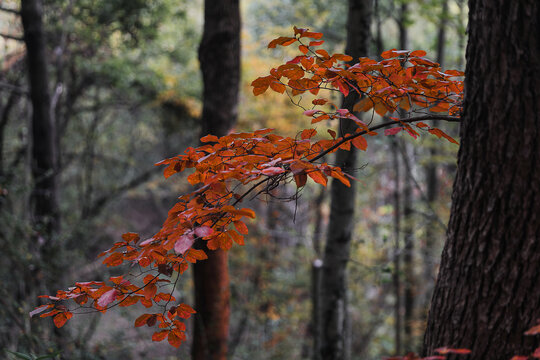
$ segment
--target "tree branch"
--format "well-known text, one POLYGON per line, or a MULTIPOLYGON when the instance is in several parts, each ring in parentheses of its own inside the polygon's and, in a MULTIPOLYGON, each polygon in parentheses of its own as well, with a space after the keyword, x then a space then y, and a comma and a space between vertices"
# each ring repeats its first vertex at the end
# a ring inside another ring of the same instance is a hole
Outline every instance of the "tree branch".
POLYGON ((8 39, 14 40, 22 42, 24 42, 24 38, 20 36, 10 35, 11 34, 0 33, 0 37, 2 37, 8 39))
POLYGON ((149 180, 153 175, 159 172, 159 168, 153 168, 148 170, 147 170, 134 178, 125 184, 121 185, 115 189, 111 190, 108 194, 103 195, 96 200, 89 208, 86 214, 87 217, 91 217, 95 216, 112 200, 120 196, 125 192, 142 184, 149 180))
POLYGON ((359 136, 367 134, 369 132, 394 125, 399 125, 401 121, 401 123, 412 123, 421 121, 434 120, 441 120, 451 122, 460 122, 460 118, 458 117, 446 115, 427 115, 412 117, 405 119, 401 119, 398 121, 394 120, 379 124, 369 128, 369 130, 365 130, 358 133, 343 137, 344 138, 331 147, 321 153, 308 162, 313 162, 321 158, 327 154, 338 148, 343 144, 359 136))
POLYGON ((12 85, 8 83, 0 82, 0 89, 2 88, 18 94, 28 95, 29 93, 27 89, 14 85, 12 85))
POLYGON ((20 16, 20 11, 15 9, 7 8, 3 6, 0 6, 0 11, 1 11, 17 15, 18 16, 20 16))

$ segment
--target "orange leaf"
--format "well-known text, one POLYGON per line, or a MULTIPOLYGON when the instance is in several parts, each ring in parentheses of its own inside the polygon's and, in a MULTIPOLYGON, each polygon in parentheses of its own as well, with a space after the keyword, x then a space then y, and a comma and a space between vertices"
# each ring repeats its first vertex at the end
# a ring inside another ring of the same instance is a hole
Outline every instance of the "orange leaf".
POLYGON ((306 184, 307 180, 307 176, 305 173, 301 173, 301 174, 294 175, 294 179, 296 184, 298 188, 302 187, 306 184))
POLYGON ((232 240, 235 242, 239 245, 243 246, 245 244, 244 239, 244 237, 233 230, 231 230, 226 233, 232 238, 232 240))
POLYGON ((308 176, 312 178, 315 182, 325 186, 327 185, 327 177, 318 170, 314 170, 316 171, 310 171, 308 174, 308 176))
POLYGON ((296 38, 288 37, 280 37, 278 38, 273 40, 268 44, 268 48, 274 48, 278 45, 287 46, 297 41, 297 39, 296 38))
POLYGON ((172 331, 168 333, 168 340, 169 344, 176 348, 177 348, 181 345, 182 341, 182 339, 174 332, 172 331))
POLYGON ((129 243, 130 242, 137 242, 140 238, 138 234, 136 233, 129 232, 124 234, 123 233, 122 238, 123 240, 129 243))
POLYGON ((428 132, 435 135, 439 138, 443 137, 449 141, 455 144, 459 144, 458 142, 448 135, 441 130, 437 128, 431 128, 433 129, 429 129, 428 132))
POLYGON ((301 137, 303 140, 308 139, 316 135, 317 133, 318 132, 314 129, 304 129, 301 134, 301 137))
POLYGON ((362 136, 359 136, 351 140, 352 145, 359 149, 365 152, 368 146, 366 139, 362 136))
POLYGON ((268 86, 263 86, 265 87, 254 87, 253 89, 253 93, 256 97, 257 96, 264 93, 268 88, 268 86))
POLYGON ((528 330, 523 334, 527 335, 533 335, 540 334, 540 325, 536 325, 528 330))
POLYGON ((373 107, 373 102, 371 98, 367 97, 366 97, 362 99, 354 105, 353 110, 355 112, 365 112, 369 110, 373 107))
POLYGON ((277 81, 272 81, 274 82, 270 83, 270 88, 275 91, 282 94, 285 92, 286 88, 287 87, 283 84, 277 81))
POLYGON ((435 349, 435 353, 436 352, 440 354, 469 354, 471 351, 472 350, 460 348, 456 349, 446 347, 442 347, 440 348, 435 349))
POLYGON ((193 258, 197 260, 204 260, 208 258, 208 257, 204 251, 202 250, 196 249, 190 248, 192 249, 189 249, 186 256, 192 257, 193 258))
POLYGON ((53 319, 53 321, 56 327, 59 328, 63 326, 73 315, 72 313, 68 311, 69 312, 63 312, 56 315, 53 319))
POLYGON ((135 304, 138 302, 139 298, 138 296, 128 296, 120 302, 119 303, 118 305, 121 307, 127 307, 135 304))
POLYGON ((234 221, 234 225, 236 229, 240 234, 247 235, 248 233, 248 229, 244 222, 240 221, 234 221))
POLYGON ((148 320, 152 315, 150 314, 144 314, 140 316, 135 320, 134 326, 136 327, 140 327, 146 325, 146 324, 148 320))
POLYGON ((311 32, 307 31, 303 33, 302 33, 301 37, 307 37, 315 39, 317 39, 317 40, 322 38, 323 34, 318 32, 311 32))
POLYGON ((426 52, 423 50, 414 50, 416 51, 412 51, 409 55, 409 56, 413 56, 422 57, 426 55, 426 52))
POLYGON ((144 289, 143 291, 145 299, 149 300, 153 298, 155 295, 157 291, 157 287, 154 282, 153 284, 148 284, 144 289))
POLYGON ((169 333, 169 330, 161 330, 163 331, 155 332, 152 336, 152 341, 153 341, 157 342, 162 341, 166 338, 169 333))
POLYGON ((300 45, 299 48, 299 49, 303 54, 307 54, 309 52, 309 48, 308 47, 304 45, 300 45))

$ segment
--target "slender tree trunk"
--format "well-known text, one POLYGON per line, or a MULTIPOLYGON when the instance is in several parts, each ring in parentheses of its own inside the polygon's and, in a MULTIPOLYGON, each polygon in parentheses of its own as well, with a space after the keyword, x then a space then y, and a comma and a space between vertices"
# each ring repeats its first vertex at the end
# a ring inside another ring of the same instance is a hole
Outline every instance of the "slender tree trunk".
MULTIPOLYGON (((424 270, 423 268, 424 288, 422 319, 427 320, 427 308, 432 295, 433 281, 435 270, 433 259, 434 253, 434 248, 437 242, 435 238, 437 233, 435 230, 438 226, 435 212, 429 219, 425 228, 425 237, 422 252, 424 270)), ((426 180, 426 200, 429 208, 435 209, 435 202, 437 201, 439 190, 439 180, 437 174, 437 164, 435 159, 439 152, 437 145, 433 145, 429 150, 429 154, 430 158, 424 169, 426 180)), ((439 25, 437 41, 437 62, 443 67, 445 60, 445 54, 446 32, 448 17, 448 4, 447 0, 443 0, 439 25)), ((438 128, 438 121, 434 121, 433 126, 438 128)))
POLYGON ((537 344, 537 338, 522 335, 540 318, 540 288, 538 284, 538 266, 540 260, 540 134, 540 3, 536 0, 470 0, 470 10, 464 112, 461 127, 461 145, 458 157, 458 173, 454 184, 453 199, 447 239, 442 256, 440 271, 434 293, 424 341, 424 353, 431 353, 439 346, 464 347, 472 350, 471 359, 507 360, 514 355, 528 355, 537 344))
POLYGON ((400 184, 401 180, 400 171, 400 166, 397 139, 392 138, 391 147, 393 167, 394 167, 394 181, 393 204, 394 215, 393 228, 394 247, 393 248, 393 264, 392 281, 394 293, 394 351, 396 356, 400 356, 402 347, 401 338, 402 321, 401 310, 401 290, 400 269, 401 265, 400 256, 401 248, 400 244, 401 224, 401 207, 400 184))
MULTIPOLYGON (((394 211, 394 265, 393 280, 395 299, 394 311, 395 321, 395 354, 400 355, 403 348, 403 340, 405 340, 405 347, 409 348, 411 336, 411 330, 412 312, 414 300, 411 296, 412 292, 411 288, 413 275, 412 257, 413 247, 411 216, 412 189, 410 175, 406 173, 400 176, 400 156, 403 161, 408 161, 407 143, 398 138, 393 138, 391 147, 395 174, 394 211), (401 280, 401 239, 402 233, 404 240, 403 269, 406 281, 401 280), (404 186, 401 194, 400 185, 402 177, 404 186), (401 215, 403 209, 403 224, 401 215)), ((397 19, 399 34, 399 49, 408 49, 408 3, 404 1, 396 1, 399 5, 399 15, 397 19)), ((399 109, 400 117, 404 117, 405 113, 399 109)))
MULTIPOLYGON (((204 81, 202 127, 201 135, 212 134, 218 136, 226 135, 236 121, 237 113, 240 76, 240 16, 238 0, 206 0, 203 38, 199 50, 199 58, 204 81)), ((195 307, 196 311, 192 350, 192 358, 196 360, 209 359, 215 360, 226 359, 228 348, 230 305, 229 300, 230 296, 227 253, 221 250, 207 251, 209 258, 205 261, 196 263, 193 268, 195 293, 195 307)))
MULTIPOLYGON (((322 274, 321 305, 322 327, 321 358, 326 360, 345 359, 347 352, 345 348, 347 310, 346 305, 347 288, 346 277, 346 266, 349 258, 350 244, 354 223, 353 219, 355 202, 355 185, 353 181, 350 187, 346 187, 338 181, 331 181, 331 209, 327 240, 325 248, 322 274)), ((349 0, 349 10, 347 30, 347 44, 346 53, 356 59, 361 56, 366 56, 368 51, 372 6, 372 0, 349 0)), ((337 150, 336 154, 335 163, 345 171, 351 173, 356 165, 356 151, 353 146, 350 151, 337 150)), ((359 100, 358 95, 352 91, 343 101, 343 107, 352 110, 353 105, 359 100)), ((345 133, 352 133, 356 127, 351 120, 340 122, 340 129, 345 133)))
POLYGON ((49 244, 54 233, 58 231, 59 223, 55 167, 56 153, 55 126, 51 118, 50 107, 50 97, 48 87, 48 81, 45 45, 45 40, 42 21, 42 5, 41 0, 21 0, 21 14, 27 51, 29 83, 32 106, 32 161, 31 168, 34 181, 34 187, 32 195, 33 205, 33 220, 37 230, 45 241, 49 244))

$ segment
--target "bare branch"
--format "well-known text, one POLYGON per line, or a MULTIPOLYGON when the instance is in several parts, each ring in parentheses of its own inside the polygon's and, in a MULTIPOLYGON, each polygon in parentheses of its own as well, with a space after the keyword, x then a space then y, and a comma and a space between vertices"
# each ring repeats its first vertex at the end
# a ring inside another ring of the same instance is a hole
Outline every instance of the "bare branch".
POLYGON ((27 89, 17 86, 13 85, 8 83, 0 82, 0 89, 6 89, 12 92, 19 94, 28 95, 29 93, 27 89))
POLYGON ((6 12, 12 14, 16 14, 14 15, 20 16, 20 11, 15 9, 9 8, 3 7, 5 6, 0 6, 0 11, 6 12))
POLYGON ((6 39, 9 39, 18 41, 23 42, 24 40, 24 38, 20 36, 10 35, 11 34, 0 33, 0 37, 2 37, 6 39))

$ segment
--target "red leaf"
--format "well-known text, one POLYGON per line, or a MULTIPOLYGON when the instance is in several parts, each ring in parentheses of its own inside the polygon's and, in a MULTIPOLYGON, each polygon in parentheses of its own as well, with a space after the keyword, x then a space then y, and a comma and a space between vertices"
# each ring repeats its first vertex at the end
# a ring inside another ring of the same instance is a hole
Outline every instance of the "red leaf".
POLYGON ((97 302, 97 306, 105 308, 106 307, 116 299, 117 295, 117 290, 115 289, 111 289, 103 294, 98 300, 97 302))
POLYGON ((194 239, 193 234, 189 234, 183 235, 175 242, 174 249, 177 254, 183 254, 193 245, 194 241, 194 239))
POLYGON ((34 317, 33 316, 42 312, 54 306, 51 304, 45 304, 47 305, 42 305, 37 307, 29 313, 30 317, 34 317))
POLYGON ((262 170, 261 173, 268 176, 272 176, 280 174, 285 172, 286 171, 282 168, 278 167, 269 167, 262 170))
POLYGON ((146 325, 146 324, 148 320, 152 315, 150 314, 144 314, 140 316, 135 320, 134 326, 136 327, 140 327, 146 325))
POLYGON ((310 109, 312 110, 307 110, 302 113, 307 116, 312 116, 321 110, 314 109, 310 109))
POLYGON ((400 132, 403 128, 401 127, 393 127, 395 128, 386 129, 384 132, 385 136, 394 135, 395 135, 400 132))
POLYGON ((215 231, 211 228, 207 226, 200 226, 202 227, 197 227, 195 230, 195 235, 202 238, 207 237, 213 234, 214 232, 215 231))

